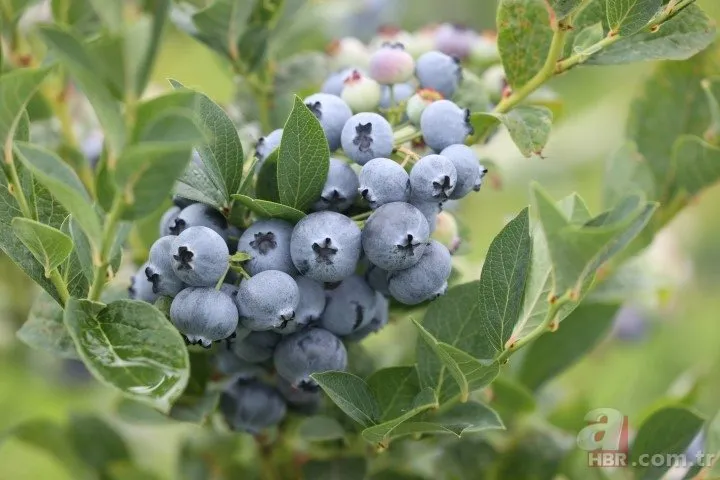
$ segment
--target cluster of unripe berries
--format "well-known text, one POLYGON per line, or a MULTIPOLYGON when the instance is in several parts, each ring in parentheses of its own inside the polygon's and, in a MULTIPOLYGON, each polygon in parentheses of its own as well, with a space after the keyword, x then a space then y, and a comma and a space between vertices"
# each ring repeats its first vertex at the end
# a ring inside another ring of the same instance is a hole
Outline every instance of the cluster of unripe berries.
MULTIPOLYGON (((221 353, 223 365, 240 365, 241 376, 223 395, 220 406, 231 428, 255 432, 281 421, 288 406, 307 412, 317 407, 320 393, 310 374, 347 368, 346 341, 358 341, 382 328, 388 321, 390 301, 414 306, 444 294, 451 271, 451 253, 445 245, 431 238, 444 202, 480 189, 486 170, 464 141, 472 132, 467 111, 448 100, 461 81, 459 62, 442 52, 430 51, 416 61, 398 44, 384 44, 370 58, 369 77, 353 68, 335 91, 329 87, 336 80, 331 76, 321 91, 303 100, 317 118, 326 138, 332 155, 324 187, 309 213, 295 225, 279 219, 257 219, 243 230, 229 224, 223 215, 210 206, 181 199, 162 217, 159 239, 151 246, 148 262, 132 277, 131 297, 153 303, 161 296, 172 298, 168 317, 189 343, 206 346, 227 339, 229 348, 221 353), (382 113, 380 89, 370 93, 370 84, 394 89, 389 106, 406 104, 407 118, 419 126, 424 142, 401 163, 392 159, 398 150, 392 125, 382 113), (230 255, 236 252, 248 254, 240 270, 230 255), (268 371, 274 371, 274 388, 266 380, 268 371), (421 90, 408 83, 414 74, 421 90)), ((260 139, 256 145, 257 173, 282 140, 281 128, 260 139)))

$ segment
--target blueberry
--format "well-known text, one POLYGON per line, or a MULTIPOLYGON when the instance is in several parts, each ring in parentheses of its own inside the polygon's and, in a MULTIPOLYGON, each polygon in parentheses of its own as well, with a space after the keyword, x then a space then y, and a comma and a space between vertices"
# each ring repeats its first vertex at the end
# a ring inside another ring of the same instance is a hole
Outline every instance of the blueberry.
POLYGON ((320 326, 339 336, 348 335, 367 325, 371 321, 375 306, 375 293, 361 276, 354 275, 344 280, 334 289, 327 291, 327 304, 320 321, 320 326))
POLYGON ((376 81, 362 74, 357 70, 353 70, 349 76, 344 80, 343 87, 340 96, 354 112, 373 110, 377 108, 381 99, 381 87, 376 81))
POLYGON ((365 279, 370 287, 385 296, 390 296, 388 288, 388 272, 374 265, 370 264, 365 273, 365 279))
POLYGON ((234 430, 247 432, 256 435, 268 428, 277 425, 284 417, 286 413, 286 404, 279 392, 275 389, 257 380, 240 379, 223 393, 220 398, 219 407, 229 427, 234 430))
POLYGON ((391 86, 383 86, 379 106, 386 109, 399 104, 399 103, 407 101, 416 91, 415 87, 407 83, 401 83, 391 86), (391 102, 390 90, 392 87, 393 97, 391 102))
POLYGON ((374 158, 390 156, 393 150, 393 129, 386 119, 376 113, 364 112, 352 116, 345 124, 342 130, 342 146, 345 154, 358 164, 363 165, 374 158))
POLYGON ((268 270, 278 270, 294 276, 297 272, 290 256, 290 240, 293 228, 291 224, 285 221, 276 219, 258 220, 242 234, 238 242, 238 250, 247 253, 253 257, 245 263, 245 269, 251 275, 268 270))
MULTIPOLYGON (((221 286, 220 291, 221 291, 232 298, 234 298, 237 294, 239 287, 231 283, 223 283, 221 286)), ((231 272, 231 270, 228 274, 228 276, 231 272)))
POLYGON ((462 80, 462 69, 457 59, 438 51, 431 51, 422 55, 417 59, 415 73, 422 88, 430 88, 437 91, 446 98, 451 98, 457 89, 462 80))
POLYGON ((425 217, 428 223, 429 229, 431 233, 435 231, 438 216, 442 210, 442 203, 438 201, 426 201, 420 200, 411 195, 410 204, 420 210, 425 217))
POLYGON ((436 48, 443 53, 458 58, 463 59, 469 56, 474 43, 477 36, 476 32, 468 28, 462 26, 450 24, 441 24, 436 31, 436 48))
POLYGON ((416 126, 420 124, 421 115, 427 106, 436 101, 443 99, 443 96, 438 92, 432 89, 427 88, 419 90, 408 99, 406 107, 406 114, 410 122, 416 126))
POLYGON ((295 279, 298 287, 300 299, 297 307, 295 311, 295 318, 287 324, 285 328, 274 330, 278 333, 285 335, 291 334, 308 325, 319 320, 325 308, 326 302, 325 292, 321 284, 306 277, 299 276, 295 279))
POLYGON ((265 270, 242 282, 235 297, 243 326, 254 331, 270 330, 274 328, 283 328, 295 317, 295 310, 299 303, 299 289, 294 279, 287 273, 275 270, 265 270))
POLYGON ((228 230, 228 223, 226 218, 218 211, 212 207, 201 203, 194 203, 183 209, 177 216, 174 223, 169 229, 171 235, 178 235, 188 228, 200 226, 210 228, 224 239, 227 238, 228 230))
POLYGON ((354 71, 361 71, 354 68, 346 68, 330 74, 321 87, 321 92, 337 96, 341 96, 346 81, 354 71))
POLYGON ((358 176, 349 164, 342 160, 331 157, 327 178, 319 199, 313 206, 314 211, 327 210, 337 212, 343 212, 350 208, 358 194, 358 176))
POLYGON ((368 203, 373 210, 384 204, 394 202, 407 202, 410 195, 410 180, 408 175, 404 168, 397 163, 387 158, 375 158, 366 163, 362 168, 359 177, 359 193, 368 203))
POLYGON ((457 181, 458 173, 452 161, 443 155, 430 154, 420 159, 413 167, 409 175, 413 199, 422 202, 443 202, 447 200, 454 191, 457 181))
POLYGON ((454 103, 448 100, 440 100, 428 105, 423 112, 420 119, 420 128, 425 142, 429 147, 438 152, 451 145, 463 143, 467 136, 473 134, 474 130, 470 123, 470 111, 459 107, 454 103))
POLYGON ((272 358, 275 347, 279 343, 281 336, 271 331, 253 331, 243 338, 233 342, 233 352, 241 359, 250 363, 261 363, 272 358))
POLYGON ((634 305, 630 304, 626 304, 621 308, 617 312, 613 323, 612 332, 615 337, 621 341, 634 342, 642 341, 647 336, 649 328, 649 323, 646 315, 641 309, 634 305))
POLYGON ((380 292, 376 292, 375 308, 374 308, 371 321, 366 325, 344 337, 346 340, 353 341, 359 341, 371 334, 379 331, 388 323, 389 317, 389 301, 380 292))
POLYGON ((362 232, 362 247, 369 261, 373 264, 387 271, 392 271, 406 269, 418 262, 422 255, 429 237, 429 228, 427 220, 419 210, 410 204, 402 202, 393 202, 382 206, 375 210, 368 219, 362 232))
POLYGON ((159 233, 161 237, 163 236, 172 235, 171 229, 175 224, 176 219, 181 211, 181 208, 177 206, 171 206, 162 216, 159 225, 159 233))
POLYGON ((338 371, 346 370, 347 364, 347 353, 343 344, 337 336, 322 328, 309 328, 283 338, 276 348, 273 356, 276 372, 294 387, 306 390, 313 390, 318 388, 317 384, 310 378, 310 374, 333 370, 338 371))
POLYGON ((255 155, 258 161, 256 169, 259 169, 262 164, 273 151, 280 146, 283 132, 283 129, 276 129, 266 136, 259 138, 255 147, 255 155))
POLYGON ((238 379, 244 379, 248 380, 261 377, 266 374, 265 369, 260 365, 247 362, 238 357, 233 351, 226 348, 221 348, 216 351, 213 360, 214 365, 217 370, 224 375, 228 376, 232 376, 238 379))
POLYGON ((389 42, 384 44, 371 55, 369 69, 370 76, 379 83, 385 85, 389 85, 396 84, 408 81, 412 77, 415 64, 413 57, 407 52, 401 43, 393 43, 389 42))
POLYGON ((173 268, 178 278, 188 285, 195 286, 214 286, 226 272, 229 262, 229 250, 223 238, 211 229, 203 226, 195 226, 185 230, 173 240, 172 247, 173 268))
POLYGON ((392 296, 398 301, 407 305, 415 305, 427 300, 432 300, 445 293, 447 289, 447 281, 451 272, 451 257, 447 248, 435 240, 430 240, 421 258, 413 267, 400 271, 390 272, 388 279, 389 289, 392 296))
POLYGON ((183 290, 173 299, 170 310, 170 318, 172 322, 191 344, 200 344, 208 348, 212 342, 229 338, 235 331, 238 324, 238 311, 232 299, 224 293, 213 288, 204 288, 190 287, 183 290))
POLYGON ((91 167, 94 169, 99 161, 102 155, 104 144, 104 135, 101 130, 97 129, 91 132, 86 138, 84 138, 81 144, 81 150, 83 154, 87 159, 91 167))
POLYGON ((317 412, 321 404, 322 398, 321 390, 315 389, 309 391, 294 387, 286 380, 282 376, 277 376, 277 388, 287 403, 288 407, 293 410, 305 415, 311 415, 317 412))
POLYGON ((145 271, 150 265, 149 263, 145 263, 130 279, 130 285, 128 289, 128 294, 130 299, 143 301, 149 303, 153 303, 158 299, 159 295, 153 291, 153 283, 147 279, 145 271))
POLYGON ((351 109, 342 99, 330 94, 318 93, 306 97, 304 101, 306 105, 318 119, 322 127, 328 142, 329 148, 331 152, 338 149, 341 143, 341 135, 344 125, 352 115, 351 109))
POLYGON ((335 212, 326 211, 309 214, 297 223, 292 233, 291 242, 291 256, 295 266, 301 274, 319 282, 338 282, 349 276, 355 271, 361 250, 361 233, 359 228, 350 218, 335 212))
POLYGON ((483 183, 483 180, 488 171, 488 169, 482 165, 480 163, 478 166, 479 173, 474 184, 473 185, 473 190, 477 192, 478 191, 480 191, 483 183))
POLYGON ((451 199, 461 199, 474 189, 477 184, 481 183, 481 173, 479 162, 473 150, 469 147, 463 144, 455 144, 443 149, 440 154, 450 160, 453 164, 457 173, 457 181, 453 192, 447 196, 451 199))
POLYGON ((177 276, 173 268, 172 256, 173 252, 172 245, 176 237, 168 235, 160 238, 152 244, 149 254, 149 262, 145 269, 145 273, 148 281, 152 283, 153 287, 153 292, 162 295, 173 297, 185 288, 185 284, 177 276))

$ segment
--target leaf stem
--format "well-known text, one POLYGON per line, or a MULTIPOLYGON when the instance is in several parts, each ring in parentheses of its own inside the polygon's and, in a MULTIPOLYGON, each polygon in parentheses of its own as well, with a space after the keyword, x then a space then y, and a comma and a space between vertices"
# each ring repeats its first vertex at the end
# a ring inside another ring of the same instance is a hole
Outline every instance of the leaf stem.
POLYGON ((105 285, 106 273, 110 263, 110 256, 113 245, 116 239, 118 226, 123 210, 123 203, 120 195, 115 198, 111 209, 105 219, 101 247, 98 258, 93 258, 95 266, 93 282, 88 295, 88 299, 92 301, 98 301, 105 285))
POLYGON ((496 359, 501 364, 505 362, 512 354, 534 341, 549 330, 560 309, 571 300, 571 296, 569 292, 562 296, 551 300, 549 308, 543 322, 539 325, 526 336, 508 345, 496 359))
POLYGON ((352 216, 351 219, 355 221, 361 221, 366 219, 374 212, 370 211, 367 211, 369 212, 365 212, 352 216))
POLYGON ((215 289, 216 290, 220 290, 224 282, 227 275, 231 268, 231 266, 229 262, 228 261, 228 265, 225 271, 216 284, 215 289))
POLYGON ((12 139, 11 137, 6 141, 10 143, 10 147, 5 149, 5 162, 8 166, 9 173, 10 177, 9 180, 13 187, 12 193, 17 201, 23 216, 30 219, 34 219, 30 208, 22 188, 17 169, 13 158, 12 149, 12 139))
POLYGON ((66 283, 60 274, 57 268, 56 268, 52 270, 51 269, 49 278, 56 290, 60 298, 63 308, 70 296, 66 283))

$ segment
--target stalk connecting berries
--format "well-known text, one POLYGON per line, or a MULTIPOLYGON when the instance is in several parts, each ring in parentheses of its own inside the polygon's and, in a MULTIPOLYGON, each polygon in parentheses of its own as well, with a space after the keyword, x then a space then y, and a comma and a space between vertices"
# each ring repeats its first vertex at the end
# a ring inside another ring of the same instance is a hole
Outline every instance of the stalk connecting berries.
MULTIPOLYGON (((214 342, 227 341, 217 349, 218 370, 238 376, 219 403, 229 427, 256 433, 281 421, 287 409, 310 414, 318 408, 321 397, 312 374, 330 370, 344 370, 348 364, 347 343, 360 341, 388 324, 392 304, 419 305, 445 293, 452 268, 451 255, 459 243, 456 224, 449 211, 441 225, 453 225, 454 232, 441 231, 432 239, 444 202, 461 198, 479 189, 486 171, 473 149, 463 144, 472 131, 468 110, 450 100, 462 81, 461 65, 447 53, 469 56, 475 35, 458 27, 443 26, 437 34, 444 51, 425 51, 416 60, 396 38, 377 43, 374 53, 355 41, 340 42, 330 51, 346 60, 357 57, 367 60, 366 64, 339 63, 342 68, 323 83, 322 92, 307 96, 303 102, 319 121, 331 154, 324 184, 305 216, 294 224, 279 218, 246 218, 242 225, 231 226, 226 215, 210 206, 179 197, 162 217, 159 228, 161 236, 150 249, 149 259, 132 278, 131 297, 153 303, 160 297, 172 297, 169 318, 189 343, 208 347, 214 342)), ((259 166, 278 148, 282 149, 282 128, 267 133, 256 143, 255 154, 259 166)), ((205 168, 199 160, 191 168, 205 168)))

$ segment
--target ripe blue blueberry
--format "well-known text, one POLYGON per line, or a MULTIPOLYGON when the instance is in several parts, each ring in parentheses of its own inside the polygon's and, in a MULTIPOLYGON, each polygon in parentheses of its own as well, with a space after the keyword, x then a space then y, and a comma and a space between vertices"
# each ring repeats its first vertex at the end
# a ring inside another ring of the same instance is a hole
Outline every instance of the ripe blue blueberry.
POLYGON ((399 83, 392 86, 383 86, 381 94, 380 105, 379 103, 380 108, 389 108, 407 100, 417 91, 413 85, 406 83, 399 83), (390 91, 392 87, 393 96, 391 100, 390 91))
POLYGON ((104 144, 104 136, 101 130, 95 129, 85 138, 83 140, 81 144, 81 150, 83 154, 87 159, 91 167, 95 168, 101 157, 104 144))
POLYGON ((128 294, 130 299, 143 301, 149 303, 153 303, 158 299, 159 295, 153 291, 153 283, 147 279, 145 271, 149 267, 150 263, 146 263, 130 278, 130 285, 128 289, 128 294))
POLYGON ((443 155, 430 154, 420 159, 413 167, 409 175, 413 200, 425 202, 443 202, 449 199, 455 188, 458 176, 457 171, 452 161, 443 155))
POLYGON ((361 251, 361 233, 359 228, 350 218, 335 212, 324 211, 310 214, 299 221, 292 232, 291 243, 291 256, 295 266, 301 274, 319 282, 338 282, 354 273, 361 251))
POLYGON ((318 93, 306 97, 304 101, 306 105, 318 119, 322 127, 328 142, 329 148, 331 152, 338 149, 341 143, 341 134, 343 127, 352 114, 350 107, 340 98, 330 94, 318 93))
POLYGON ((173 205, 163 214, 159 223, 159 233, 161 237, 163 236, 172 235, 171 228, 175 225, 175 221, 181 211, 180 207, 173 205))
POLYGON ((368 259, 371 263, 384 270, 391 271, 406 269, 414 265, 421 258, 430 234, 427 220, 419 210, 410 204, 402 202, 393 202, 382 206, 375 210, 368 219, 362 232, 362 247, 368 259))
POLYGON ((469 147, 463 144, 454 144, 442 150, 441 155, 449 159, 453 164, 457 172, 457 181, 454 191, 448 195, 450 199, 458 199, 462 198, 475 189, 482 181, 480 166, 479 162, 473 150, 469 147))
POLYGON ((438 215, 441 213, 443 204, 438 201, 430 201, 430 202, 418 199, 413 195, 411 195, 410 203, 419 210, 420 210, 427 220, 430 232, 433 233, 436 228, 438 215))
POLYGON ((375 306, 371 321, 366 325, 344 337, 346 340, 353 341, 360 341, 372 333, 375 333, 379 331, 388 323, 389 317, 389 300, 379 292, 375 292, 376 296, 375 306))
POLYGON ((374 313, 375 303, 375 293, 361 276, 354 275, 344 280, 335 288, 327 291, 327 304, 320 321, 321 327, 339 336, 349 335, 367 325, 371 320, 374 313))
POLYGON ((350 165, 344 161, 334 158, 330 158, 329 168, 327 178, 319 199, 313 206, 313 209, 317 211, 328 210, 336 212, 343 212, 350 208, 358 194, 358 188, 359 184, 357 175, 350 165))
POLYGON ((244 431, 256 435, 268 428, 277 425, 284 417, 286 413, 286 404, 279 392, 275 389, 257 380, 239 379, 221 395, 219 403, 220 410, 230 428, 237 431, 244 431))
POLYGON ((271 331, 253 331, 243 338, 233 342, 232 349, 239 358, 250 363, 262 363, 272 358, 275 347, 279 343, 281 336, 271 331))
POLYGON ((310 378, 310 374, 333 370, 338 371, 346 370, 347 364, 347 353, 343 344, 337 336, 322 328, 308 328, 284 337, 276 347, 273 358, 276 372, 294 387, 306 390, 314 390, 318 388, 316 382, 310 378))
POLYGON ((309 391, 294 387, 286 380, 282 376, 277 376, 276 386, 279 391, 287 403, 288 408, 299 413, 306 415, 311 415, 317 412, 321 404, 322 398, 322 393, 317 389, 309 391))
POLYGON ((432 103, 425 108, 420 119, 420 128, 425 142, 429 147, 438 152, 451 145, 463 143, 468 135, 474 134, 474 130, 470 122, 470 111, 459 107, 454 103, 448 100, 441 100, 432 103))
POLYGON ((413 57, 407 52, 401 43, 393 43, 389 42, 384 44, 371 55, 369 67, 370 76, 379 83, 385 85, 390 85, 408 81, 412 77, 415 64, 413 57))
POLYGON ((300 301, 295 311, 295 318, 287 324, 285 328, 274 330, 278 333, 285 335, 293 333, 314 322, 319 320, 325 308, 326 302, 325 292, 321 284, 306 277, 299 276, 295 279, 299 290, 300 301))
POLYGON ((359 193, 368 203, 373 210, 384 204, 394 202, 407 202, 410 196, 410 180, 408 175, 404 168, 397 163, 387 158, 375 158, 366 163, 362 168, 359 177, 359 193))
POLYGON ((363 112, 350 117, 342 129, 341 141, 344 153, 358 164, 363 165, 374 158, 383 157, 389 157, 393 150, 393 129, 387 120, 378 114, 370 112, 363 112))
MULTIPOLYGON (((247 362, 241 359, 231 350, 225 348, 221 348, 216 351, 214 355, 213 362, 216 369, 221 373, 227 376, 232 376, 239 379, 252 379, 264 376, 266 373, 265 369, 260 365, 247 362)), ((233 339, 233 342, 238 341, 233 339)))
POLYGON ((462 80, 462 69, 457 59, 438 51, 431 51, 422 55, 417 59, 415 73, 422 88, 430 88, 437 91, 446 98, 451 98, 457 89, 462 80))
POLYGON ((169 229, 171 235, 178 235, 188 228, 200 226, 210 228, 224 239, 227 239, 228 229, 228 223, 226 218, 218 211, 212 207, 201 203, 194 203, 183 209, 177 216, 174 223, 169 229))
POLYGON ((371 288, 385 296, 390 296, 388 288, 388 272, 374 265, 370 264, 365 273, 365 280, 371 288))
POLYGON ((211 229, 203 226, 195 226, 185 230, 173 239, 172 248, 173 270, 179 279, 190 286, 214 286, 226 272, 229 264, 229 250, 223 238, 211 229))
POLYGON ((428 88, 420 89, 407 100, 406 109, 406 115, 409 121, 414 125, 419 125, 420 123, 421 116, 427 106, 436 101, 443 99, 443 96, 435 90, 428 88))
POLYGON ((244 251, 253 257, 244 264, 247 272, 252 275, 268 270, 278 270, 294 276, 297 272, 290 256, 290 240, 293 228, 291 224, 285 221, 276 219, 258 220, 247 229, 241 236, 238 242, 238 251, 244 251))
POLYGON ((170 319, 175 326, 186 338, 190 344, 200 344, 205 347, 209 347, 213 341, 223 340, 231 336, 235 331, 238 325, 238 311, 232 299, 223 292, 207 287, 202 288, 190 287, 183 290, 173 299, 170 310, 170 319))
POLYGON ((266 136, 259 138, 255 147, 255 155, 258 161, 256 169, 259 169, 262 164, 273 151, 280 146, 282 137, 283 129, 276 129, 266 136))
POLYGON ((274 328, 283 328, 294 318, 296 309, 299 303, 299 289, 294 279, 287 273, 275 270, 265 270, 242 282, 235 297, 243 326, 254 331, 270 330, 274 328))
POLYGON ((172 245, 176 237, 168 235, 160 238, 153 243, 149 253, 149 261, 145 271, 147 280, 153 284, 153 292, 162 295, 173 297, 185 288, 185 284, 177 276, 173 268, 172 255, 173 254, 172 245))
POLYGON ((451 272, 451 257, 447 248, 435 240, 431 240, 425 249, 422 257, 414 266, 405 270, 390 273, 388 282, 391 295, 398 301, 407 305, 415 305, 427 300, 432 300, 445 293, 447 289, 447 281, 451 272))

